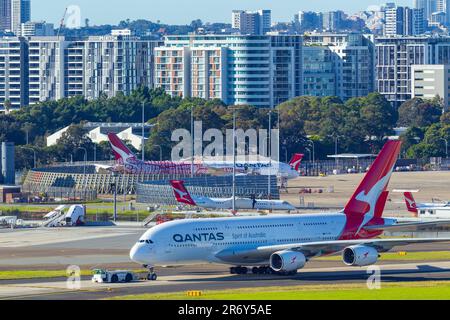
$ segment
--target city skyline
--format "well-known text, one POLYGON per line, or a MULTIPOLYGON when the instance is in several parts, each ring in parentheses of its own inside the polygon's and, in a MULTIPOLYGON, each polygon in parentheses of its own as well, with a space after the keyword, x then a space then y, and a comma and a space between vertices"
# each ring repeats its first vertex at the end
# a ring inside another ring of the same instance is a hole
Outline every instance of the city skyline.
MULTIPOLYGON (((123 1, 115 0, 97 0, 93 1, 83 0, 67 0, 55 2, 48 0, 32 0, 32 21, 44 20, 58 25, 67 5, 78 5, 81 9, 81 20, 89 19, 91 25, 116 24, 123 20, 130 19, 144 19, 154 21, 159 20, 163 23, 172 24, 188 24, 195 19, 200 19, 205 22, 220 22, 231 23, 231 13, 233 9, 255 10, 260 9, 271 9, 273 22, 287 22, 292 20, 295 13, 302 10, 307 11, 319 11, 342 10, 350 14, 359 11, 365 10, 370 5, 379 5, 390 1, 376 0, 347 0, 341 1, 317 0, 313 2, 290 0, 279 0, 275 2, 268 0, 230 0, 226 1, 218 0, 213 5, 207 0, 194 0, 190 1, 168 0, 163 2, 152 0, 128 0, 126 6, 120 5, 123 1), (107 16, 103 13, 107 7, 107 16)), ((399 1, 391 1, 401 5, 412 6, 412 0, 401 0, 399 1)))

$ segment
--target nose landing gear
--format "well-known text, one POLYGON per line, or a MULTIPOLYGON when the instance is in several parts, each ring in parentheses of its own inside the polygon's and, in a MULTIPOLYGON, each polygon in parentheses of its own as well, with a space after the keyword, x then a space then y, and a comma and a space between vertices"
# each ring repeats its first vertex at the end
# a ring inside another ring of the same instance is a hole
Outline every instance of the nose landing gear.
POLYGON ((156 281, 158 277, 156 273, 155 274, 154 269, 153 267, 145 266, 143 267, 148 268, 149 272, 147 276, 147 280, 152 281, 156 281))

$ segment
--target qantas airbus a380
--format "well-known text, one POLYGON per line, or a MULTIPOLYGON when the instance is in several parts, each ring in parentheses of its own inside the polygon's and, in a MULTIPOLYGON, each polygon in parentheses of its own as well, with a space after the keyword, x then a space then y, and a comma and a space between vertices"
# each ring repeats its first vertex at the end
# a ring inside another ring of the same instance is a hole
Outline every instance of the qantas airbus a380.
MULTIPOLYGON (((101 165, 97 165, 97 168, 122 172, 129 174, 175 174, 187 176, 191 174, 192 165, 190 161, 182 161, 178 162, 170 161, 149 161, 145 162, 138 159, 124 143, 118 138, 116 134, 110 133, 108 138, 118 165, 113 167, 101 165)), ((251 172, 258 174, 265 175, 271 174, 291 179, 297 178, 299 175, 298 171, 304 154, 295 154, 289 164, 273 161, 237 161, 236 168, 237 173, 243 174, 251 172)), ((233 162, 227 161, 214 160, 210 161, 194 162, 194 174, 198 175, 203 174, 223 174, 228 175, 233 173, 233 162)))
MULTIPOLYGON (((382 217, 388 194, 387 189, 401 146, 401 141, 388 141, 343 210, 333 214, 325 214, 230 218, 183 220, 164 223, 147 231, 130 251, 130 259, 150 269, 149 280, 156 280, 157 276, 153 271, 154 266, 170 266, 212 263, 230 265, 232 273, 246 274, 250 265, 254 273, 270 272, 285 275, 294 274, 310 260, 320 256, 343 252, 342 259, 345 264, 351 266, 368 266, 376 263, 380 252, 386 252, 395 247, 416 243, 441 242, 449 242, 450 239, 375 239, 386 230, 413 230, 421 226, 421 222, 400 223, 393 219, 382 217)), ((435 221, 434 225, 449 224, 449 221, 435 221)))

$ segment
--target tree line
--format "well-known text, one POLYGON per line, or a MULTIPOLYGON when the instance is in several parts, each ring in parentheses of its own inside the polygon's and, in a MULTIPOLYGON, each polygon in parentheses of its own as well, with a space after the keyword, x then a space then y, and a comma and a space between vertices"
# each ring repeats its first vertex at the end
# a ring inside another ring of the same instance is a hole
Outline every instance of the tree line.
MULTIPOLYGON (((17 143, 17 168, 31 168, 33 164, 33 156, 36 151, 39 165, 67 161, 83 161, 86 152, 89 161, 110 159, 111 151, 107 142, 96 146, 86 135, 82 127, 83 122, 141 122, 143 104, 145 108, 145 121, 154 125, 145 148, 146 158, 154 160, 170 159, 172 147, 176 144, 170 140, 173 130, 181 128, 190 130, 191 122, 191 110, 196 121, 202 120, 204 130, 215 128, 224 130, 233 128, 233 109, 236 109, 237 127, 243 129, 267 129, 269 125, 268 109, 258 108, 250 106, 228 106, 219 100, 206 100, 198 98, 189 98, 171 97, 161 89, 151 89, 142 86, 128 96, 120 94, 112 98, 103 95, 97 99, 88 101, 82 97, 67 98, 56 101, 44 102, 5 114, 0 115, 0 141, 9 141, 17 143), (67 126, 71 126, 55 146, 46 147, 46 137, 67 126)), ((336 97, 313 97, 307 96, 297 97, 278 106, 273 112, 272 128, 280 128, 280 154, 283 161, 294 153, 301 152, 311 156, 313 144, 316 159, 325 159, 336 151, 336 145, 338 153, 377 153, 383 145, 387 137, 394 135, 394 127, 401 126, 410 128, 400 137, 404 142, 402 156, 409 158, 422 158, 446 156, 446 141, 450 140, 450 112, 442 114, 442 103, 439 99, 427 100, 416 98, 406 102, 397 110, 379 93, 372 93, 365 97, 354 98, 344 102, 336 97)))

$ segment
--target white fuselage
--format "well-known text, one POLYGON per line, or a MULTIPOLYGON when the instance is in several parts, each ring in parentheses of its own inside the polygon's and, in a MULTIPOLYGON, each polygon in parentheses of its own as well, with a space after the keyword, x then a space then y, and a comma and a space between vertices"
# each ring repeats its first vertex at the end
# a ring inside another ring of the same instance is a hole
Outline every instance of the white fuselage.
POLYGON ((426 218, 445 219, 450 219, 450 207, 448 204, 447 206, 440 204, 442 205, 436 204, 419 204, 417 208, 418 216, 422 218, 426 218))
POLYGON ((346 218, 345 214, 339 213, 335 214, 307 215, 232 218, 181 220, 166 223, 153 228, 146 232, 130 252, 130 259, 143 265, 160 266, 193 265, 193 264, 212 263, 236 265, 268 265, 269 256, 249 259, 238 258, 235 262, 232 252, 237 252, 243 250, 255 250, 259 247, 264 246, 311 242, 338 240, 344 229, 346 218))
MULTIPOLYGON (((242 210, 269 210, 292 211, 297 209, 287 202, 280 200, 253 200, 249 198, 236 198, 235 205, 235 209, 242 210)), ((192 196, 193 199, 197 205, 202 208, 209 209, 218 209, 229 210, 233 209, 233 198, 212 198, 192 196)))
MULTIPOLYGON (((237 173, 245 173, 263 175, 273 175, 290 179, 294 179, 299 177, 299 173, 288 164, 276 161, 245 161, 247 162, 236 161, 236 167, 237 173)), ((228 160, 224 161, 211 161, 207 160, 202 162, 203 165, 210 168, 222 169, 231 174, 233 169, 233 162, 228 160)))
MULTIPOLYGON (((218 171, 223 174, 230 175, 233 173, 233 162, 227 161, 196 161, 192 169, 192 163, 186 161, 178 162, 143 162, 134 158, 127 158, 122 165, 119 166, 117 170, 132 174, 184 174, 186 175, 191 174, 193 168, 195 174, 206 174, 211 171, 218 171)), ((250 161, 246 162, 236 162, 236 174, 243 174, 272 175, 289 179, 294 179, 299 177, 299 173, 288 164, 275 161, 269 162, 264 161, 260 162, 254 161, 250 161)))

